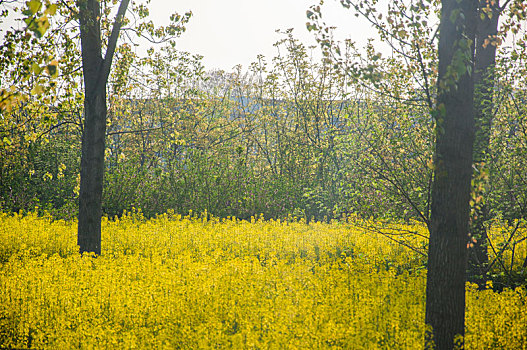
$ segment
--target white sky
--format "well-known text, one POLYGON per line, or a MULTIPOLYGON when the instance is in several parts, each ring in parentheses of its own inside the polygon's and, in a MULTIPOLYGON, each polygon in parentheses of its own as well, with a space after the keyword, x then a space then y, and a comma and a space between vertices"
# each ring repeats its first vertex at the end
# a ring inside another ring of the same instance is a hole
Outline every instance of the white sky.
MULTIPOLYGON (((312 4, 318 4, 319 0, 151 0, 149 7, 151 17, 156 25, 166 24, 171 14, 175 12, 182 14, 189 10, 194 13, 187 27, 187 31, 177 40, 177 47, 181 50, 204 56, 203 61, 206 69, 221 69, 230 72, 234 66, 240 64, 246 69, 262 53, 268 61, 278 53, 273 44, 285 36, 276 33, 276 29, 285 30, 294 27, 294 36, 306 45, 316 45, 315 34, 306 30, 306 11, 312 4)), ((337 39, 351 38, 362 48, 366 43, 368 38, 375 37, 377 33, 361 18, 355 17, 351 11, 342 7, 339 0, 326 0, 322 10, 324 21, 329 25, 338 27, 335 33, 337 39)), ((8 17, 0 25, 0 29, 6 29, 14 25, 13 19, 8 17)), ((0 39, 5 31, 1 30, 0 39)))
MULTIPOLYGON (((272 44, 284 37, 274 31, 278 29, 283 30, 294 28, 294 36, 306 45, 315 45, 314 34, 306 29, 306 10, 313 4, 318 4, 317 0, 153 0, 150 4, 150 14, 156 24, 164 24, 171 13, 176 12, 182 14, 189 10, 194 12, 186 31, 176 42, 179 49, 204 56, 203 62, 208 70, 216 68, 230 71, 236 64, 241 64, 245 68, 256 59, 258 54, 263 54, 269 60, 277 54, 277 50, 272 44)), ((323 18, 329 26, 337 26, 336 36, 340 39, 350 38, 362 47, 369 37, 374 37, 375 33, 363 20, 355 17, 352 12, 343 8, 338 0, 327 0, 323 7, 323 18)))

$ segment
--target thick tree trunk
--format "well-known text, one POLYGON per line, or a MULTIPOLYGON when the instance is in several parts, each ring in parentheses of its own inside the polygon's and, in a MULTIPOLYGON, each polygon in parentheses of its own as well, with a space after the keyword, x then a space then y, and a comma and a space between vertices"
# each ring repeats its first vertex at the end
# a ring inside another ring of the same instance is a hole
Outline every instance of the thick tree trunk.
POLYGON ((488 238, 485 224, 488 219, 488 209, 484 200, 486 196, 485 189, 486 179, 484 175, 485 171, 490 142, 490 133, 493 116, 493 96, 496 54, 496 44, 495 39, 498 33, 498 23, 500 12, 498 1, 480 0, 478 22, 476 38, 475 67, 474 81, 475 89, 474 97, 475 113, 475 135, 473 159, 474 165, 478 172, 474 178, 474 197, 483 199, 476 203, 470 227, 471 236, 474 240, 469 251, 469 262, 468 277, 469 281, 477 283, 480 289, 485 288, 487 279, 488 251, 488 238))
POLYGON ((101 14, 99 0, 77 0, 79 9, 83 74, 85 91, 84 112, 84 122, 82 138, 78 228, 78 243, 80 252, 93 252, 97 255, 101 254, 101 227, 104 162, 106 127, 107 112, 106 85, 123 17, 127 9, 129 0, 122 0, 114 23, 104 59, 101 52, 102 46, 100 23, 101 14))
POLYGON ((78 229, 78 244, 81 252, 93 252, 97 254, 101 254, 101 226, 102 204, 102 193, 104 169, 104 158, 107 108, 106 103, 106 86, 97 87, 103 60, 101 53, 100 7, 98 0, 82 0, 78 2, 79 7, 82 57, 85 92, 84 111, 84 123, 82 139, 78 229))
POLYGON ((79 200, 78 243, 81 252, 93 252, 99 256, 101 252, 101 232, 102 198, 104 167, 105 137, 106 129, 106 95, 105 91, 99 91, 92 96, 86 96, 85 105, 85 120, 82 138, 81 171, 81 178, 79 200))
POLYGON ((473 143, 474 139, 473 79, 471 74, 473 66, 473 46, 477 9, 477 0, 442 0, 439 45, 439 66, 435 160, 434 158, 435 172, 433 181, 426 295, 426 313, 425 320, 428 328, 425 341, 426 347, 430 349, 432 340, 436 349, 453 349, 456 335, 464 336, 465 290, 467 259, 467 242, 470 210, 469 205, 471 187, 473 143))

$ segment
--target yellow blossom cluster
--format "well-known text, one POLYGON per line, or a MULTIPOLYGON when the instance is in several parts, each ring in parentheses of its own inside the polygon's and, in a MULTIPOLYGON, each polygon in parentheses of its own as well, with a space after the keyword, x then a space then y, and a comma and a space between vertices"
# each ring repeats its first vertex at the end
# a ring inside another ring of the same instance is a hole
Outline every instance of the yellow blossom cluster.
MULTIPOLYGON (((166 214, 146 221, 138 211, 114 220, 103 220, 103 255, 96 257, 76 253, 76 224, 33 215, 0 215, 0 348, 77 349, 194 349, 221 348, 250 349, 421 349, 424 337, 425 259, 417 253, 381 236, 365 232, 351 222, 317 223, 254 220, 250 222, 233 219, 224 220, 166 214)), ((500 292, 480 291, 469 285, 467 289, 466 349, 527 349, 527 299, 525 288, 500 292)))

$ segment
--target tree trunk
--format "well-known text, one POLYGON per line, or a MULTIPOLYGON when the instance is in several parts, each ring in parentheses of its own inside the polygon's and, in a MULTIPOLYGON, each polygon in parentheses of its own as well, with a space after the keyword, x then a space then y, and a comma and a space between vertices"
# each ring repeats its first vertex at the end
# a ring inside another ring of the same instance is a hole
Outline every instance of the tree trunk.
POLYGON ((84 111, 84 124, 82 136, 81 170, 80 177, 78 232, 78 244, 81 252, 93 252, 99 255, 101 251, 101 232, 102 198, 104 167, 104 158, 107 108, 106 103, 106 85, 101 89, 96 87, 103 61, 101 53, 102 42, 99 17, 100 13, 99 1, 94 0, 79 1, 79 10, 81 31, 81 44, 85 92, 84 111))
POLYGON ((91 96, 86 93, 85 102, 85 120, 82 138, 81 171, 81 178, 79 200, 78 243, 81 252, 93 252, 99 256, 101 252, 101 232, 102 198, 104 167, 105 135, 106 131, 106 91, 97 91, 91 96))
POLYGON ((488 209, 484 200, 486 196, 486 165, 490 142, 490 134, 493 115, 493 93, 495 76, 496 44, 495 39, 498 33, 498 23, 500 12, 498 1, 480 0, 476 40, 474 86, 475 90, 474 96, 475 114, 475 136, 473 158, 474 167, 477 171, 474 177, 474 197, 481 199, 474 205, 474 214, 471 219, 470 233, 473 240, 469 254, 469 261, 468 278, 470 282, 477 283, 480 289, 485 288, 487 279, 488 251, 488 240, 485 224, 488 219, 488 209))
POLYGON ((425 346, 431 349, 433 340, 435 349, 454 349, 456 335, 464 336, 465 290, 467 259, 467 244, 470 209, 469 204, 471 188, 473 142, 474 138, 474 113, 473 102, 474 88, 472 75, 477 6, 477 0, 443 0, 442 4, 438 55, 439 59, 438 92, 436 123, 435 172, 432 187, 432 196, 426 296, 426 311, 425 322, 429 328, 426 333, 425 346))
POLYGON ((98 255, 101 254, 101 226, 103 181, 107 110, 106 93, 106 86, 116 45, 122 21, 130 0, 122 0, 114 23, 104 59, 101 52, 102 46, 100 23, 101 14, 99 0, 78 0, 80 24, 82 58, 85 93, 84 110, 84 121, 82 137, 81 170, 79 201, 78 234, 78 243, 80 252, 92 252, 98 255))

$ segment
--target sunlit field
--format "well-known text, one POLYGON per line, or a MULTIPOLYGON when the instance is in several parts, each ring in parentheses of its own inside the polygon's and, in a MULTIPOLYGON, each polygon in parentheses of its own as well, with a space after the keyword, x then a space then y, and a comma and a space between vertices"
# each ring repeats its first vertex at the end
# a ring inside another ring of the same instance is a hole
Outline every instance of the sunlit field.
MULTIPOLYGON (((382 236, 366 232, 354 223, 333 222, 329 224, 254 220, 248 221, 192 218, 167 214, 148 220, 136 213, 126 215, 119 220, 103 221, 103 253, 100 257, 80 256, 76 244, 76 224, 29 215, 24 216, 0 214, 0 348, 73 349, 168 349, 172 348, 299 349, 336 348, 351 349, 422 349, 424 332, 425 280, 425 257, 382 236)), ((479 291, 467 285, 466 349, 527 349, 527 297, 525 289, 519 288, 498 293, 491 290, 479 291)), ((526 256, 526 245, 516 247, 518 256, 526 256)), ((414 244, 422 247, 424 238, 416 238, 414 244)), ((423 227, 408 227, 424 233, 423 227)))

